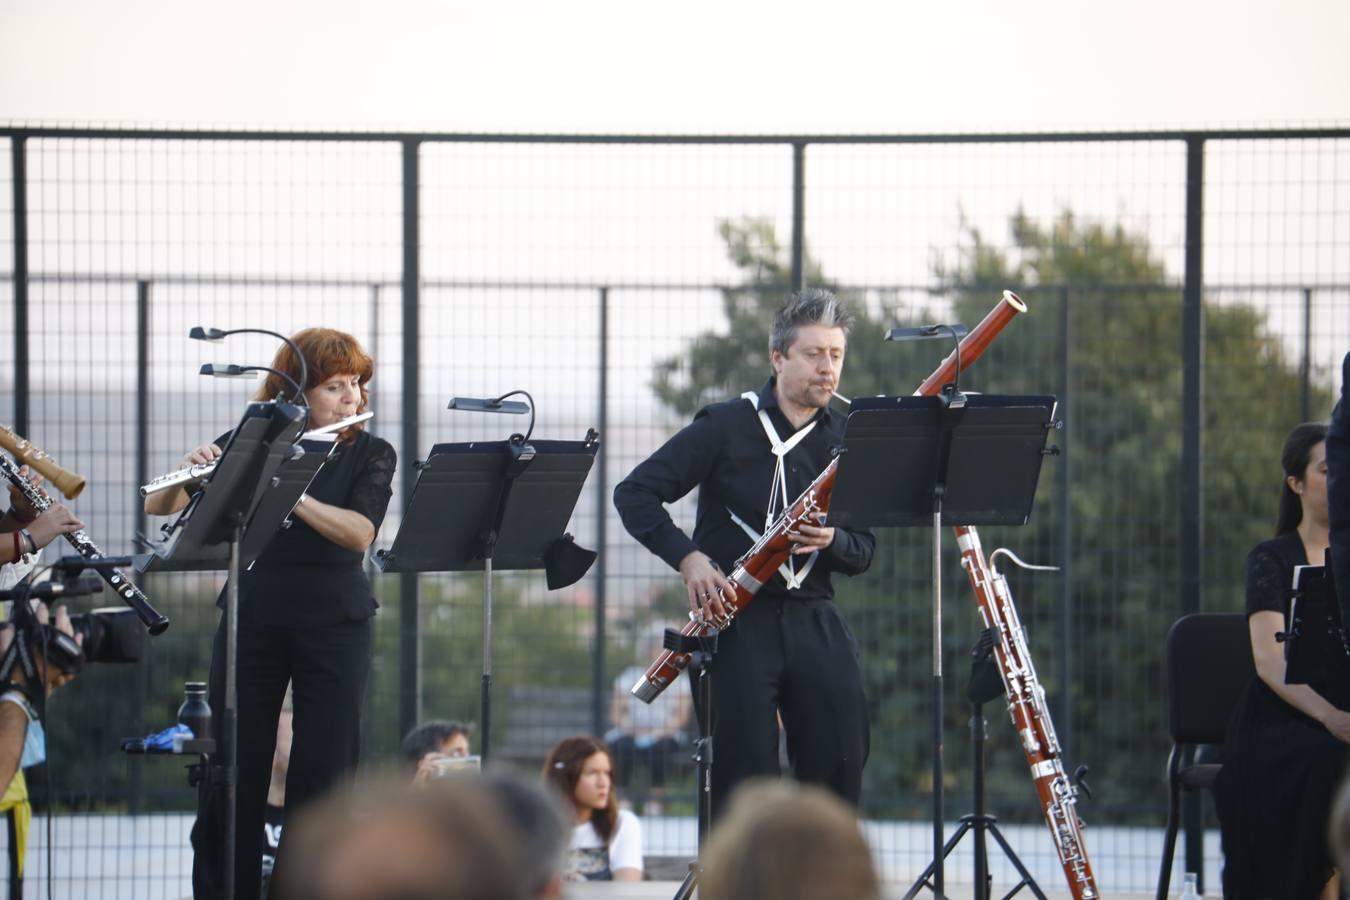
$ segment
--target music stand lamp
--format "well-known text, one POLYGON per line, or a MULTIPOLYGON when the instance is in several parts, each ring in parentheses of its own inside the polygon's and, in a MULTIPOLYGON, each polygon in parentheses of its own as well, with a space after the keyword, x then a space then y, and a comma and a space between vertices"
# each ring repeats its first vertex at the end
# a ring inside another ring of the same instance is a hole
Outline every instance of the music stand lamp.
POLYGON ((495 571, 547 569, 549 590, 567 586, 582 578, 596 554, 576 547, 565 530, 599 447, 599 434, 591 428, 583 441, 529 440, 533 427, 533 406, 504 400, 509 394, 492 400, 452 398, 450 408, 484 412, 531 413, 531 426, 525 435, 516 434, 504 441, 436 444, 426 460, 418 463, 417 481, 392 547, 376 552, 374 562, 382 572, 483 571, 483 667, 481 685, 481 759, 486 763, 491 753, 492 589, 495 571))
POLYGON ((933 887, 936 897, 944 897, 943 744, 943 686, 941 596, 941 526, 946 525, 1020 525, 1028 522, 1055 404, 1053 396, 965 395, 950 386, 939 396, 857 398, 853 402, 847 419, 828 523, 839 527, 932 527, 932 667, 933 887))

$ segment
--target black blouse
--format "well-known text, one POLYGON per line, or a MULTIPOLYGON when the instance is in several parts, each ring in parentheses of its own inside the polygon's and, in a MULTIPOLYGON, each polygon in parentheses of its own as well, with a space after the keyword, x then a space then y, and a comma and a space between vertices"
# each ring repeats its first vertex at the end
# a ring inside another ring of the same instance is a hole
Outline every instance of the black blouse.
MULTIPOLYGON (((295 515, 290 527, 279 530, 240 581, 240 621, 256 624, 290 626, 319 625, 370 618, 378 606, 362 566, 365 552, 346 549, 325 538, 295 515)), ((396 465, 396 453, 389 443, 362 430, 351 443, 339 445, 311 483, 307 493, 314 500, 357 512, 369 519, 378 533, 392 495, 392 481, 396 465)))

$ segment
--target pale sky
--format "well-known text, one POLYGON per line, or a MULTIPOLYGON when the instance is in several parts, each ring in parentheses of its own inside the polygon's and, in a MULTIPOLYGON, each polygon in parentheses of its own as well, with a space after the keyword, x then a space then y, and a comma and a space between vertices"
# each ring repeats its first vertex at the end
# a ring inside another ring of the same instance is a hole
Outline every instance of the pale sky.
POLYGON ((222 4, 133 0, 0 0, 0 121, 419 129, 440 131, 665 132, 909 132, 1347 124, 1350 116, 1350 3, 1345 0, 1142 0, 1130 3, 1057 0, 884 3, 721 0, 469 3, 386 0, 376 3, 252 0, 222 4))

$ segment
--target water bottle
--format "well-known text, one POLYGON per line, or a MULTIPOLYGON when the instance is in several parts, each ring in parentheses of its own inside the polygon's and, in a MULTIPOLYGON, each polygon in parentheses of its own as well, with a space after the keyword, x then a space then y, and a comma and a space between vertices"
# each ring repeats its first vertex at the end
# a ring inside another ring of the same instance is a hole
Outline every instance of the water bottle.
POLYGON ((1197 889, 1198 877, 1196 873, 1187 872, 1184 877, 1184 885, 1183 890, 1180 896, 1181 900, 1199 900, 1200 896, 1197 889))
POLYGON ((185 687, 185 699, 177 713, 178 722, 191 729, 195 738, 200 739, 210 738, 211 711, 206 699, 207 684, 200 682, 186 682, 185 687))

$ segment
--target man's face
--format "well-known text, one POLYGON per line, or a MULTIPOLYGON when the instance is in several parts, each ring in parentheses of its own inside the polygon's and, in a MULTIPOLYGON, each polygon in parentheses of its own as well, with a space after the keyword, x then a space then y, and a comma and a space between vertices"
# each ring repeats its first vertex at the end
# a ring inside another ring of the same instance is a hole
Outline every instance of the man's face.
POLYGON ((778 390, 782 398, 799 407, 813 409, 824 408, 837 388, 842 369, 846 347, 846 339, 842 328, 817 325, 799 326, 794 342, 785 355, 774 350, 771 354, 771 361, 777 377, 778 390))

